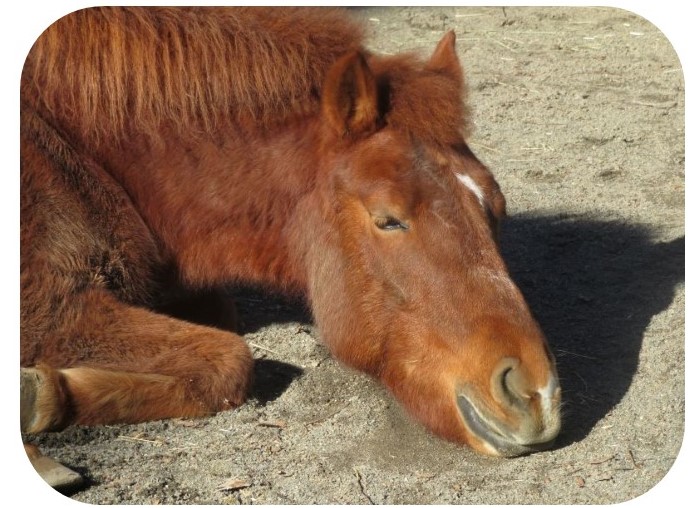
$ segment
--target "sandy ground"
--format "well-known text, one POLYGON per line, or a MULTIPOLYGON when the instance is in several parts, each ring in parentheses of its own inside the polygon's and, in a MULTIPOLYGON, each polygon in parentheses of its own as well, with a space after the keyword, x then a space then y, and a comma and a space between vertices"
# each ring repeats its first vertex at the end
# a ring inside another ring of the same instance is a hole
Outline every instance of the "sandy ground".
POLYGON ((554 450, 515 459, 486 458, 433 437, 404 415, 400 406, 375 382, 336 363, 319 342, 300 305, 262 295, 246 294, 240 300, 247 338, 258 360, 254 396, 240 409, 203 420, 179 420, 67 430, 30 438, 48 454, 86 476, 88 487, 70 494, 73 500, 99 504, 389 504, 614 503, 633 499, 656 485, 671 468, 682 444, 684 429, 685 226, 684 221, 684 81, 677 55, 663 34, 645 20, 625 11, 605 8, 383 8, 354 10, 371 25, 371 49, 388 54, 411 49, 428 53, 446 29, 454 28, 470 88, 476 129, 470 146, 495 172, 509 201, 510 218, 503 229, 503 253, 556 352, 564 393, 565 412, 563 431, 554 450))

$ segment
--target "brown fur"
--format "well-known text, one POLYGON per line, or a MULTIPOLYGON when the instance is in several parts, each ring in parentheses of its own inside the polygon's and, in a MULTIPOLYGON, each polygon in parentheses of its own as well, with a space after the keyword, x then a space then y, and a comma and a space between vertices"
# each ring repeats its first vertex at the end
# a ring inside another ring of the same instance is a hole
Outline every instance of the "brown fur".
POLYGON ((82 10, 58 20, 42 35, 32 49, 24 69, 23 82, 28 89, 26 96, 39 100, 40 107, 54 118, 68 122, 81 138, 115 141, 135 128, 140 134, 155 135, 165 122, 180 132, 213 131, 237 120, 253 121, 261 127, 282 121, 294 113, 317 106, 318 94, 327 68, 349 48, 359 47, 361 30, 340 12, 332 9, 306 10, 249 7, 235 10, 212 8, 106 8, 82 10))
POLYGON ((21 211, 21 364, 42 372, 34 400, 50 401, 33 407, 31 432, 72 423, 93 424, 207 414, 241 404, 250 384, 252 358, 243 340, 232 332, 165 316, 156 309, 183 307, 175 297, 243 281, 306 296, 326 345, 339 360, 379 378, 413 415, 438 434, 488 453, 518 454, 552 438, 559 429, 556 374, 543 337, 508 274, 494 241, 506 204, 490 171, 478 161, 465 143, 469 122, 462 71, 456 54, 454 32, 445 35, 428 61, 409 54, 381 58, 363 49, 360 27, 344 12, 336 9, 100 8, 73 13, 50 27, 31 50, 22 76, 21 211), (469 399, 501 444, 489 445, 456 400, 469 399), (455 174, 469 175, 484 194, 482 201, 460 183, 455 174), (534 401, 546 387, 547 407, 534 401))
MULTIPOLYGON (((23 73, 23 98, 84 140, 114 143, 135 130, 139 135, 158 136, 164 124, 185 135, 215 131, 237 122, 263 129, 285 122, 290 117, 317 110, 326 70, 342 55, 361 46, 362 28, 338 9, 276 9, 252 7, 233 10, 215 8, 105 8, 82 10, 58 20, 39 38, 29 54, 23 73), (200 75, 207 79, 190 79, 200 75)), ((391 101, 390 122, 442 142, 459 140, 465 128, 465 110, 460 91, 461 85, 445 76, 424 71, 414 57, 403 55, 377 63, 385 100, 391 101), (421 100, 427 93, 433 98, 430 102, 421 100)))

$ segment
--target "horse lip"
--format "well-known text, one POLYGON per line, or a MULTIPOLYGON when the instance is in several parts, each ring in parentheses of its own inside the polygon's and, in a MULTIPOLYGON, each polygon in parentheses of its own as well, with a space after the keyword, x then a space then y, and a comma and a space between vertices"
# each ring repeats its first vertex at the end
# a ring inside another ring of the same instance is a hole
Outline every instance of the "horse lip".
POLYGON ((482 440, 493 448, 500 455, 506 457, 514 457, 548 449, 553 445, 554 439, 546 442, 529 444, 524 444, 518 443, 512 435, 500 425, 485 418, 470 399, 465 394, 461 393, 457 395, 457 403, 464 421, 466 425, 476 437, 482 440))

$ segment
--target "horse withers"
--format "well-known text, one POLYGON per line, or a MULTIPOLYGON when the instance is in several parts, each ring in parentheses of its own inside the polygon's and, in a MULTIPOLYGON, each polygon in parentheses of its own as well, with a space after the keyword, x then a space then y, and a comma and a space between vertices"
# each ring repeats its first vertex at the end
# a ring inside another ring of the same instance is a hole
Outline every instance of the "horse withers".
POLYGON ((550 447, 560 428, 560 390, 553 357, 521 294, 509 276, 497 246, 497 227, 505 212, 505 201, 493 176, 466 146, 470 120, 464 101, 466 92, 453 32, 447 32, 426 61, 412 55, 380 56, 363 49, 361 28, 346 11, 331 9, 241 8, 95 8, 76 12, 57 21, 37 40, 28 57, 21 81, 21 362, 26 385, 22 419, 25 432, 39 432, 77 424, 100 424, 207 415, 242 404, 250 386, 253 360, 245 341, 234 333, 160 314, 174 294, 246 283, 306 297, 322 339, 337 360, 378 378, 414 418, 438 435, 491 455, 514 456, 550 447))

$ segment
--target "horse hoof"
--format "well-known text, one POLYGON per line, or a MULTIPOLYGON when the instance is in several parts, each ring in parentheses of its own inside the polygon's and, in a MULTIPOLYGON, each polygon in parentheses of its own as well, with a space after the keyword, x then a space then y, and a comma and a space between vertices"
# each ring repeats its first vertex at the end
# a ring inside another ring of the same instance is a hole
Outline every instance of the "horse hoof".
POLYGON ((20 374, 20 423, 22 432, 31 432, 35 420, 37 400, 39 391, 44 382, 43 376, 39 370, 30 368, 22 368, 20 374))
POLYGON ((62 408, 65 403, 64 396, 60 387, 59 372, 44 366, 33 368, 21 368, 20 375, 20 419, 21 431, 25 433, 36 433, 49 430, 57 430, 63 427, 63 412, 62 408))
POLYGON ((24 444, 25 450, 32 465, 41 478, 54 489, 59 490, 71 490, 80 487, 84 481, 81 475, 52 459, 41 454, 38 448, 34 445, 24 444))

